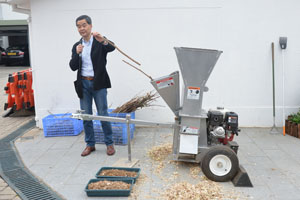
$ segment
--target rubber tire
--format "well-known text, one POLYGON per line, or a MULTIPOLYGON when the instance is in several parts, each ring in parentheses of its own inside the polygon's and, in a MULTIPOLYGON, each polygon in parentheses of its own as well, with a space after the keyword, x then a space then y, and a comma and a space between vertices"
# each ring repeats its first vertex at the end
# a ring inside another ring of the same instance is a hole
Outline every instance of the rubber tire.
POLYGON ((203 172, 207 178, 213 181, 220 182, 224 182, 229 181, 237 174, 239 167, 239 163, 238 158, 236 154, 230 147, 222 145, 218 145, 212 147, 206 152, 201 161, 201 168, 203 172), (231 168, 230 172, 223 176, 219 176, 214 174, 213 173, 210 169, 209 165, 212 158, 217 155, 224 155, 228 157, 231 162, 232 167, 231 168))

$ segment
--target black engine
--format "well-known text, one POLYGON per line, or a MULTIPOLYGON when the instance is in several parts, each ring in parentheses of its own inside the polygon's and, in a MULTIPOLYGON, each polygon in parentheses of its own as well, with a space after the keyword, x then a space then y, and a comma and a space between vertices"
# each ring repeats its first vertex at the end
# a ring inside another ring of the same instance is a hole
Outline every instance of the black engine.
POLYGON ((207 125, 208 142, 209 144, 214 143, 219 143, 225 140, 225 144, 226 142, 227 144, 228 136, 234 134, 238 135, 238 130, 239 132, 238 125, 238 115, 234 112, 228 111, 228 112, 223 109, 219 109, 221 110, 211 110, 208 112, 207 125))

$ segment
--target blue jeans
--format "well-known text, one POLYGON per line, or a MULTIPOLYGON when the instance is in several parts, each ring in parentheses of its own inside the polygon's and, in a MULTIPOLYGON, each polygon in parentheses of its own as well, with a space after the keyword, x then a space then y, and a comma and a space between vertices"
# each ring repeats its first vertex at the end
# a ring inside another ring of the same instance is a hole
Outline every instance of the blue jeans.
MULTIPOLYGON (((106 88, 98 90, 94 90, 93 87, 93 81, 87 80, 82 80, 83 90, 83 97, 80 101, 80 109, 86 111, 83 113, 88 114, 93 114, 92 110, 92 106, 93 100, 94 99, 96 105, 97 111, 99 116, 108 116, 107 107, 107 90, 106 88)), ((85 141, 87 144, 87 146, 95 146, 95 142, 94 131, 93 122, 91 121, 83 121, 84 128, 85 134, 85 141)), ((113 144, 112 137, 112 132, 111 123, 109 122, 101 121, 102 127, 104 134, 104 141, 106 145, 111 145, 113 144)))

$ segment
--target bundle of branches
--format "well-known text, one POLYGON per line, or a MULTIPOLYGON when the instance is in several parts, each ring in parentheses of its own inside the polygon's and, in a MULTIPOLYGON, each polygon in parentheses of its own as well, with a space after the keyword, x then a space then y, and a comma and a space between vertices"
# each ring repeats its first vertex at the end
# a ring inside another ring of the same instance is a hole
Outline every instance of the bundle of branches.
POLYGON ((133 98, 127 102, 120 106, 116 108, 113 112, 114 113, 128 113, 133 112, 140 108, 146 107, 150 107, 152 102, 158 98, 159 98, 158 94, 153 92, 149 92, 143 96, 137 96, 133 98))

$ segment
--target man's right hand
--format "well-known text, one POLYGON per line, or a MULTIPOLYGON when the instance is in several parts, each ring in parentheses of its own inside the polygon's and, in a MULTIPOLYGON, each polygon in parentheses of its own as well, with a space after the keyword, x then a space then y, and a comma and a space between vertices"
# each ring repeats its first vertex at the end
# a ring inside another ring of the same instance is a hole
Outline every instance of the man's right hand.
POLYGON ((82 44, 80 44, 76 46, 76 50, 77 54, 83 53, 82 52, 82 51, 84 47, 82 44))

